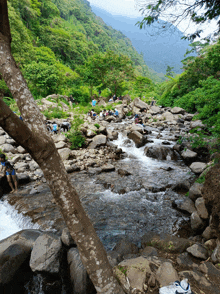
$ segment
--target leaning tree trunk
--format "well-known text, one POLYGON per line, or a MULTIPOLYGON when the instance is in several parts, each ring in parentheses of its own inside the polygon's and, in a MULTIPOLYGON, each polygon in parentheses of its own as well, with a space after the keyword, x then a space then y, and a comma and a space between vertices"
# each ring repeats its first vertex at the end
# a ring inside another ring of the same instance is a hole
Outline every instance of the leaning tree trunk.
POLYGON ((7 85, 16 101, 24 121, 20 120, 0 98, 0 126, 18 143, 29 152, 32 157, 39 165, 42 170, 56 202, 58 204, 70 232, 77 245, 82 261, 98 293, 113 294, 122 294, 124 292, 117 282, 113 275, 112 268, 109 264, 105 250, 81 204, 75 188, 71 185, 69 177, 67 173, 53 141, 43 122, 43 116, 35 102, 26 82, 11 53, 10 43, 11 39, 6 0, 0 0, 0 72, 7 85))

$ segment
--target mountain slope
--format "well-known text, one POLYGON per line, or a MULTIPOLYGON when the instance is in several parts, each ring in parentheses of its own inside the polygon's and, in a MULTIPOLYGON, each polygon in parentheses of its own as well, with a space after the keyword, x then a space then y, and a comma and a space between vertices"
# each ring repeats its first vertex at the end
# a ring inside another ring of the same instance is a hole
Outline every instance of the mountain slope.
POLYGON ((153 27, 147 27, 144 29, 140 30, 138 26, 134 25, 142 18, 130 18, 123 16, 113 15, 98 7, 92 6, 92 11, 97 15, 103 19, 107 24, 120 31, 125 35, 131 40, 133 45, 139 53, 143 53, 143 56, 147 66, 151 68, 157 72, 165 74, 166 72, 167 65, 174 67, 174 72, 181 73, 181 68, 182 66, 181 61, 184 57, 184 55, 190 43, 186 40, 180 40, 183 35, 178 29, 174 29, 174 27, 170 28, 165 34, 159 34, 157 22, 153 27))

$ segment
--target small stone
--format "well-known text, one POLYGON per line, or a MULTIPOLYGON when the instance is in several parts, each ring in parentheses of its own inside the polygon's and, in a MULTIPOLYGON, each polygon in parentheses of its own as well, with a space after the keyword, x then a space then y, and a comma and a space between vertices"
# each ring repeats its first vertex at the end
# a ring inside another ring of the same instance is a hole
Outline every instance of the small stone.
POLYGON ((196 211, 192 213, 191 218, 191 228, 194 230, 201 229, 203 226, 203 222, 199 216, 198 212, 196 211))
POLYGON ((198 197, 195 203, 195 206, 199 215, 202 219, 207 219, 209 217, 208 212, 205 205, 205 201, 201 196, 199 199, 198 197))
POLYGON ((207 260, 208 254, 207 250, 201 245, 199 244, 196 244, 192 245, 193 246, 187 248, 187 252, 191 254, 195 257, 200 258, 205 260, 206 258, 207 260))
POLYGON ((190 168, 194 173, 199 174, 203 172, 207 166, 207 164, 202 162, 195 162, 191 164, 190 167, 190 168))

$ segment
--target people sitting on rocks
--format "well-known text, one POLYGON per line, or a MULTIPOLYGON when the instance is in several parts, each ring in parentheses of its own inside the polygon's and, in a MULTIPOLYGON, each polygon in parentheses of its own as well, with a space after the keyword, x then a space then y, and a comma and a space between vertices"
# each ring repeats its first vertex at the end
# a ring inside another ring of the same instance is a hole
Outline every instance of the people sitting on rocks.
POLYGON ((137 113, 136 115, 135 113, 135 124, 140 124, 144 127, 146 126, 144 125, 142 120, 137 113))
POLYGON ((117 109, 115 109, 114 116, 117 117, 119 116, 119 113, 117 109))
POLYGON ((104 111, 102 110, 99 115, 100 117, 104 117, 104 111))
POLYGON ((70 130, 71 126, 71 124, 67 121, 64 122, 63 121, 60 128, 65 132, 67 131, 68 132, 70 130))
POLYGON ((113 98, 114 103, 117 99, 117 97, 114 93, 113 98))
POLYGON ((54 123, 53 121, 52 128, 52 132, 55 134, 59 133, 58 132, 58 126, 55 121, 54 123))
POLYGON ((108 112, 109 115, 114 115, 114 114, 110 109, 108 112))
POLYGON ((93 108, 91 111, 91 115, 92 117, 96 117, 97 115, 94 110, 93 108))
POLYGON ((7 180, 11 189, 11 193, 17 192, 18 186, 16 174, 15 170, 11 164, 7 161, 6 162, 6 158, 5 154, 0 154, 1 170, 0 175, 2 176, 6 176, 7 178, 7 180), (15 188, 13 186, 11 178, 12 179, 13 179, 14 184, 15 188))

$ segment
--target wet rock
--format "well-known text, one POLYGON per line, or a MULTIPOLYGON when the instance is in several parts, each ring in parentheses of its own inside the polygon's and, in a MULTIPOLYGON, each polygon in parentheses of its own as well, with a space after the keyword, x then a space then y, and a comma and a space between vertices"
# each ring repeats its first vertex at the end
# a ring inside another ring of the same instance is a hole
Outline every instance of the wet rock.
POLYGON ((131 242, 130 242, 128 238, 123 238, 125 239, 121 239, 115 246, 113 250, 114 251, 115 251, 121 255, 123 256, 129 254, 134 254, 138 253, 138 247, 134 244, 131 242))
POLYGON ((180 200, 180 199, 174 201, 174 202, 178 209, 181 209, 179 210, 185 211, 191 214, 196 211, 194 203, 191 199, 187 198, 183 199, 180 200))
POLYGON ((146 138, 139 132, 137 131, 133 131, 128 134, 129 139, 132 139, 134 141, 137 148, 144 146, 146 142, 146 138))
POLYGON ((107 130, 107 136, 109 140, 116 140, 118 137, 118 132, 110 130, 107 130))
POLYGON ((175 160, 177 159, 177 155, 176 154, 170 147, 160 146, 147 146, 144 150, 144 152, 146 156, 162 160, 166 160, 169 156, 171 160, 175 160))
POLYGON ((207 166, 207 164, 202 162, 195 162, 191 164, 190 167, 190 168, 194 173, 199 174, 203 172, 207 166))
POLYGON ((0 284, 5 284, 10 282, 13 278, 16 273, 24 262, 30 255, 31 249, 30 247, 19 244, 12 244, 2 253, 0 255, 0 284))
POLYGON ((205 205, 205 200, 201 197, 199 197, 195 202, 195 206, 199 215, 202 219, 207 219, 209 217, 208 212, 205 205))
POLYGON ((202 196, 202 192, 203 184, 198 183, 194 183, 190 188, 189 193, 189 198, 195 202, 197 198, 201 197, 202 196))
POLYGON ((62 160, 68 160, 69 156, 70 156, 71 150, 68 148, 61 148, 63 149, 58 149, 58 152, 62 160))
POLYGON ((94 291, 93 285, 89 279, 87 272, 81 261, 79 253, 77 248, 72 248, 68 251, 67 256, 67 258, 69 266, 70 271, 70 275, 73 289, 73 293, 82 294, 86 294, 93 293, 92 290, 94 291))
POLYGON ((115 167, 111 164, 106 164, 102 166, 101 167, 101 171, 104 172, 110 172, 115 170, 115 167))
POLYGON ((191 228, 194 230, 198 230, 203 228, 204 224, 200 217, 199 216, 198 212, 196 211, 192 213, 191 218, 191 228))
POLYGON ((126 170, 122 169, 118 169, 118 174, 122 176, 127 176, 132 174, 126 170))
POLYGON ((197 153, 192 151, 188 149, 184 151, 181 153, 181 155, 183 158, 187 163, 192 162, 192 160, 196 158, 197 157, 197 153))
POLYGON ((30 262, 30 266, 33 272, 38 271, 46 272, 51 273, 58 273, 59 271, 60 265, 59 256, 61 248, 61 242, 60 238, 54 235, 44 234, 40 236, 39 236, 35 242, 31 254, 30 262))
POLYGON ((171 145, 171 143, 167 141, 163 141, 162 144, 165 145, 171 145))
POLYGON ((12 235, 7 238, 0 241, 0 255, 8 248, 12 245, 17 244, 22 246, 23 247, 27 248, 28 252, 30 250, 32 250, 33 246, 34 243, 39 236, 42 235, 42 232, 38 230, 37 230, 27 229, 29 230, 25 230, 19 231, 19 232, 12 235))
POLYGON ((170 284, 170 283, 174 283, 176 280, 180 280, 179 279, 177 272, 174 268, 172 264, 169 262, 164 262, 159 268, 156 273, 156 280, 159 282, 160 286, 166 286, 170 284))
POLYGON ((158 254, 157 249, 151 246, 146 246, 141 252, 141 256, 145 257, 146 258, 150 256, 157 256, 158 254))
POLYGON ((208 255, 208 254, 207 250, 201 245, 199 244, 196 244, 192 245, 193 246, 187 248, 187 252, 191 254, 192 255, 197 258, 204 259, 204 260, 207 259, 208 255))
POLYGON ((183 182, 180 182, 175 185, 172 189, 174 191, 180 193, 184 193, 188 192, 190 187, 190 183, 187 181, 183 182))
POLYGON ((94 149, 100 146, 104 146, 105 145, 107 141, 107 137, 104 135, 98 135, 94 137, 92 142, 90 144, 88 148, 89 149, 94 149))
POLYGON ((31 182, 31 179, 29 175, 27 174, 17 173, 17 178, 19 185, 23 185, 28 183, 31 182))

